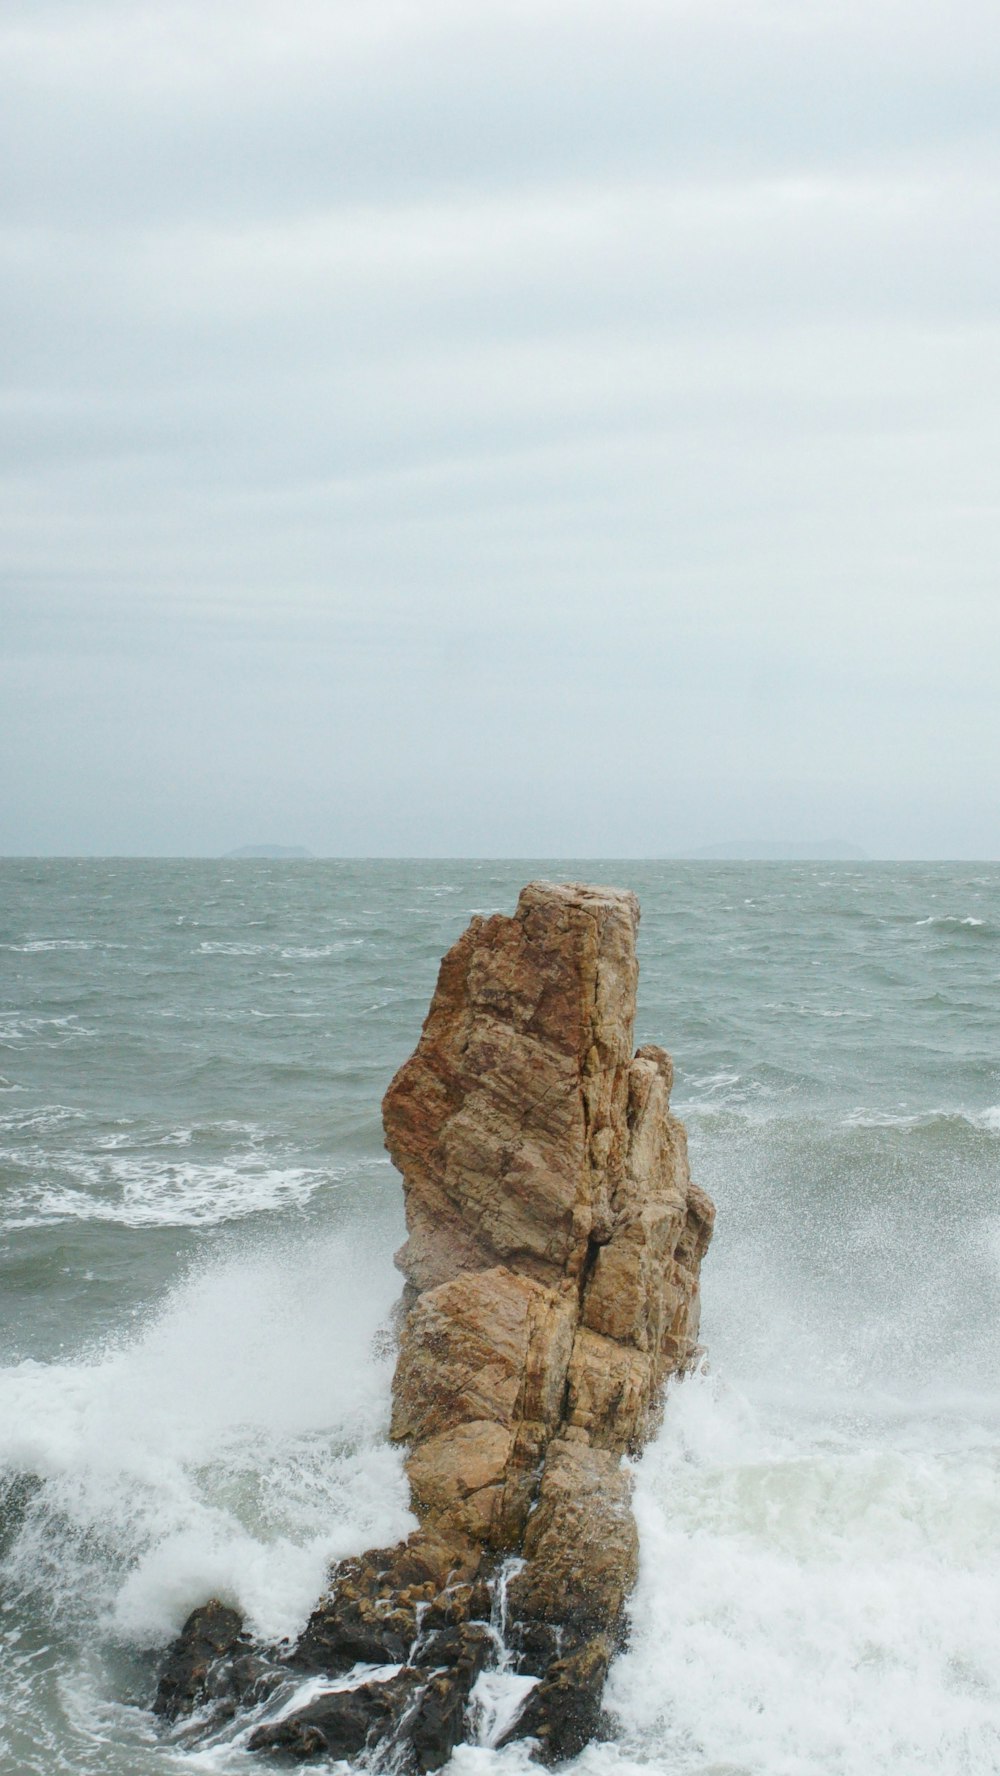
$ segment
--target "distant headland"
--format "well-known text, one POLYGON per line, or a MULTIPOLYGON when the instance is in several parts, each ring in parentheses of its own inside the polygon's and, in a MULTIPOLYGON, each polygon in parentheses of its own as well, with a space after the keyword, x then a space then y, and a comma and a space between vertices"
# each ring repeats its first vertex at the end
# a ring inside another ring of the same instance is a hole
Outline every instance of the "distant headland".
POLYGON ((304 860, 313 858, 313 854, 302 846, 284 846, 276 844, 258 844, 239 847, 224 854, 225 860, 252 859, 304 860))
POLYGON ((737 840, 688 850, 675 854, 679 859, 699 861, 870 861, 868 854, 858 847, 839 840, 794 841, 737 840))

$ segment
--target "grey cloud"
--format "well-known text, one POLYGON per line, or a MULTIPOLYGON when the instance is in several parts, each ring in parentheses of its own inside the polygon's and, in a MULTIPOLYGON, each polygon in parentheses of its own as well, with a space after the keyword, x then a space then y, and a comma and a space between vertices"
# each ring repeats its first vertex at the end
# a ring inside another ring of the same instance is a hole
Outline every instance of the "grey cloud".
POLYGON ((895 160, 902 146, 936 151, 992 133, 1000 45, 995 21, 984 7, 967 6, 959 33, 944 7, 806 10, 799 6, 658 6, 369 6, 264 6, 105 6, 94 4, 24 15, 6 28, 0 87, 12 215, 32 223, 43 190, 51 213, 70 228, 84 218, 96 228, 120 218, 137 227, 200 215, 212 219, 293 213, 344 202, 418 200, 439 191, 475 193, 657 170, 780 171, 791 161, 812 169, 895 160))
POLYGON ((321 850, 655 852, 743 832, 838 831, 870 850, 996 850, 996 499, 997 258, 992 248, 999 140, 991 114, 1000 22, 972 4, 958 33, 944 7, 759 5, 311 6, 8 5, 0 32, 0 120, 16 175, 0 211, 0 319, 7 368, 0 390, 0 480, 6 787, 0 841, 5 849, 224 849, 266 832, 321 850))

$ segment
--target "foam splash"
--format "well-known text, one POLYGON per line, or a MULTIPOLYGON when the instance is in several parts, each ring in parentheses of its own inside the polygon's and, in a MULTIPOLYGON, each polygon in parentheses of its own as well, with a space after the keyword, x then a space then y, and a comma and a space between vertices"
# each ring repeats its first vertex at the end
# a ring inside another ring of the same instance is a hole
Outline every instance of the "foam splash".
POLYGON ((995 1776, 1000 1750, 1000 1627, 994 1602, 1000 1570, 1000 1455, 993 1435, 973 1451, 930 1436, 921 1420, 921 1448, 911 1447, 900 1426, 881 1424, 877 1438, 815 1436, 801 1419, 780 1432, 760 1426, 747 1401, 710 1378, 695 1378, 674 1390, 662 1434, 637 1467, 636 1511, 641 1541, 641 1573, 634 1599, 632 1647, 613 1669, 607 1697, 621 1724, 623 1752, 679 1774, 718 1768, 780 1776, 871 1776, 872 1770, 962 1772, 967 1776, 995 1776))
POLYGON ((269 1640, 296 1634, 303 1624, 331 1560, 406 1533, 412 1525, 400 1455, 385 1442, 391 1360, 372 1355, 372 1343, 399 1287, 387 1259, 354 1238, 338 1237, 264 1257, 240 1258, 190 1275, 136 1340, 68 1365, 21 1364, 0 1374, 0 1464, 9 1476, 30 1474, 39 1480, 8 1562, 10 1587, 33 1595, 53 1620, 103 1623, 106 1632, 140 1646, 160 1644, 177 1631, 189 1610, 213 1592, 246 1611, 252 1631, 269 1640))

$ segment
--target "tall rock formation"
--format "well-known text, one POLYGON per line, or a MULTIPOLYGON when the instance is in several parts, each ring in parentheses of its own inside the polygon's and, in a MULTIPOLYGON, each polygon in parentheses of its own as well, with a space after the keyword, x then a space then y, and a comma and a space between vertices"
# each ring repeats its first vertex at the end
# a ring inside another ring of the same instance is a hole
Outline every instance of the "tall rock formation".
MULTIPOLYGON (((625 1603, 636 1573, 637 1543, 622 1455, 639 1450, 657 1419, 665 1378, 690 1366, 697 1349, 700 1262, 712 1234, 713 1204, 690 1180, 684 1130, 668 1110, 673 1065, 665 1051, 649 1044, 633 1053, 639 903, 624 890, 532 883, 522 891, 514 917, 476 918, 445 957, 418 1047, 388 1088, 383 1107, 387 1147, 403 1178, 408 1238, 397 1259, 406 1279, 390 1434, 404 1445, 418 1530, 404 1544, 343 1563, 285 1667, 342 1679, 358 1663, 382 1669, 257 1729, 250 1746, 337 1757, 391 1743, 395 1757, 423 1771, 438 1767, 467 1731, 470 1696, 483 1669, 500 1664, 525 1681, 511 1687, 524 1703, 505 1736, 531 1736, 548 1762, 578 1751, 597 1728, 605 1671, 623 1633, 625 1603)), ((184 1648, 217 1644, 218 1618, 196 1611, 161 1686, 160 1711, 174 1713, 251 1655, 234 1620, 229 1650, 192 1667, 184 1648)))

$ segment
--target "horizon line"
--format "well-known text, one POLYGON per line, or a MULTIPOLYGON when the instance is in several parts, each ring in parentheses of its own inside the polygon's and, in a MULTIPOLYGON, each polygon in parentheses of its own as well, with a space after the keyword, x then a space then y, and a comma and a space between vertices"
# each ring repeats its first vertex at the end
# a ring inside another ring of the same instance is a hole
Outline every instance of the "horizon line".
POLYGON ((237 864, 276 863, 291 866, 326 862, 411 863, 512 863, 519 862, 654 863, 689 863, 714 867, 745 863, 768 865, 811 864, 856 868, 895 863, 1000 864, 1000 857, 981 855, 868 855, 856 858, 839 856, 747 856, 707 857, 691 851, 650 854, 563 852, 474 853, 318 852, 306 856, 242 857, 227 853, 158 851, 110 852, 0 852, 0 862, 205 862, 237 864))

